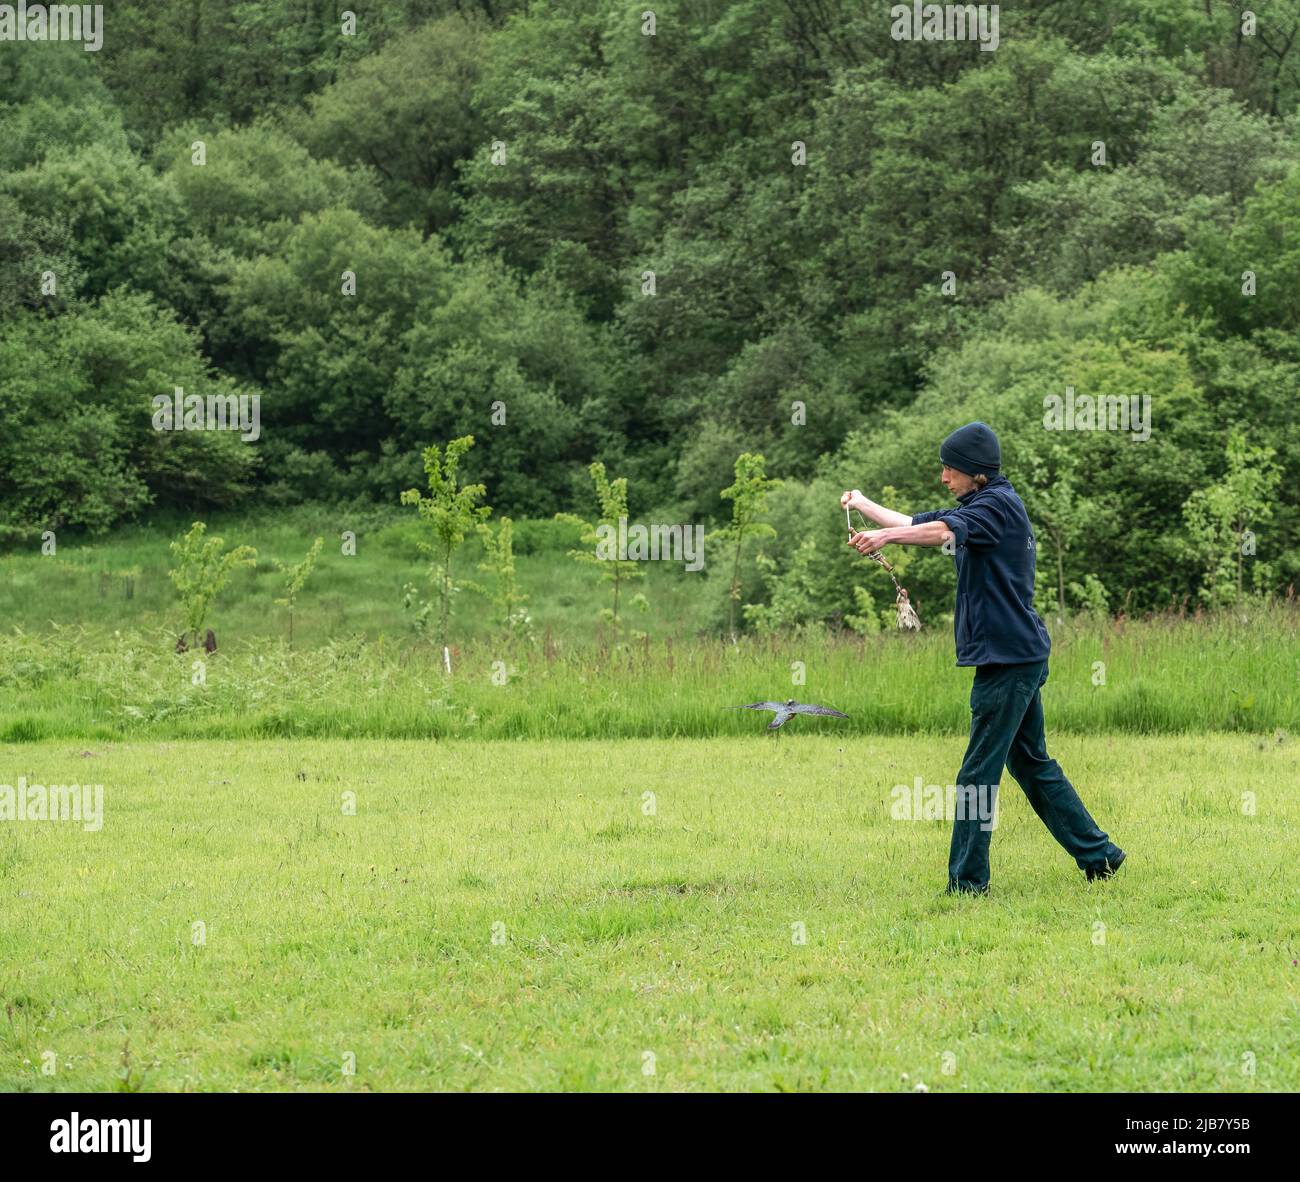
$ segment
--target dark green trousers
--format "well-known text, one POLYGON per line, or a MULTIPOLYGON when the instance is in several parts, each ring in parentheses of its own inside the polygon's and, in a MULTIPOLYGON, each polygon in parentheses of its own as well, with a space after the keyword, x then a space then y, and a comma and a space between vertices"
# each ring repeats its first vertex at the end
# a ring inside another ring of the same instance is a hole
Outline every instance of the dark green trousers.
POLYGON ((1048 676, 1048 663, 977 666, 971 693, 971 726, 969 742, 957 783, 958 804, 950 851, 948 891, 986 891, 990 876, 989 852, 992 830, 977 808, 959 806, 964 792, 972 802, 976 793, 994 803, 1003 768, 1009 770, 1050 832, 1083 870, 1100 869, 1122 852, 1095 823, 1060 767, 1047 753, 1040 690, 1048 676))

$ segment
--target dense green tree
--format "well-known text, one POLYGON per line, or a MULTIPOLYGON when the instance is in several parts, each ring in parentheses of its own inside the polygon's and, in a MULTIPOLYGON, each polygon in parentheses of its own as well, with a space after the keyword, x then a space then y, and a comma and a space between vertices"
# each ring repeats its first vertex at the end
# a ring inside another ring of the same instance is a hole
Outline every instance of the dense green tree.
POLYGON ((31 536, 34 531, 66 525, 103 530, 152 503, 192 506, 231 504, 247 491, 255 462, 255 449, 233 432, 201 430, 154 430, 152 399, 171 396, 178 385, 188 394, 235 396, 251 393, 225 377, 210 374, 191 333, 145 296, 114 292, 95 305, 79 305, 59 318, 59 332, 51 333, 48 319, 29 312, 10 319, 0 337, 0 412, 7 427, 0 439, 0 526, 10 537, 31 536))
POLYGON ((337 81, 310 98, 310 115, 295 122, 296 133, 315 156, 364 167, 382 178, 383 218, 393 225, 414 225, 429 234, 446 228, 453 220, 458 166, 486 144, 489 130, 470 101, 488 45, 482 22, 456 15, 424 26, 385 45, 380 51, 359 60, 337 81))
POLYGON ((70 282, 76 282, 76 294, 93 299, 122 284, 157 295, 165 301, 177 291, 177 269, 171 243, 184 232, 183 208, 173 186, 146 167, 125 148, 98 143, 75 149, 55 148, 39 162, 0 180, 4 193, 25 210, 39 210, 42 218, 66 228, 75 255, 70 282))
POLYGON ((304 216, 286 235, 280 254, 237 260, 223 292, 231 309, 222 348, 233 356, 230 368, 268 388, 266 420, 268 462, 277 480, 276 496, 303 496, 284 476, 303 472, 302 461, 317 457, 310 469, 323 484, 306 495, 345 495, 369 490, 366 470, 390 432, 383 408, 405 354, 400 339, 416 322, 419 309, 444 302, 450 291, 449 259, 435 241, 424 241, 416 231, 370 227, 355 211, 330 209, 304 216))

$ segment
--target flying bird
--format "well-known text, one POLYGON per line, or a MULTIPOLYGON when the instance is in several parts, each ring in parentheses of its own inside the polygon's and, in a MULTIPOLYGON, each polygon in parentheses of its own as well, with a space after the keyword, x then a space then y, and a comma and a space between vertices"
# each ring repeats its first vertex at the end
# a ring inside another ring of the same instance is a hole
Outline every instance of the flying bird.
POLYGON ((773 711, 776 715, 766 728, 773 730, 779 728, 795 714, 823 715, 847 718, 846 714, 834 709, 816 705, 799 703, 793 698, 783 703, 775 702, 758 702, 742 706, 726 707, 730 709, 748 709, 773 711))

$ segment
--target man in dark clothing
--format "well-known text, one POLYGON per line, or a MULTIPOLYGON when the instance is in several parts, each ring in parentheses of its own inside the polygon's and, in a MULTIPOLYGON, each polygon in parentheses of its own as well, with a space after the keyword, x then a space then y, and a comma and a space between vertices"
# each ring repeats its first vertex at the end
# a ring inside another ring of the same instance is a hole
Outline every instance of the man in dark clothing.
POLYGON ((1021 786, 1035 812, 1090 880, 1112 877, 1126 855, 1100 830, 1057 763, 1047 755, 1040 689, 1047 679, 1050 637, 1032 605, 1036 554, 1034 537, 1023 504, 1000 469, 1000 446, 988 425, 976 421, 954 431, 941 444, 942 482, 959 501, 955 509, 924 511, 909 517, 875 504, 856 490, 842 494, 841 506, 856 509, 883 528, 853 534, 848 543, 867 555, 890 543, 941 546, 953 553, 958 574, 954 626, 958 666, 975 666, 970 703, 972 713, 970 738, 956 787, 969 807, 957 807, 950 853, 948 892, 989 890, 991 829, 973 805, 977 791, 994 798, 1004 765, 1021 786))

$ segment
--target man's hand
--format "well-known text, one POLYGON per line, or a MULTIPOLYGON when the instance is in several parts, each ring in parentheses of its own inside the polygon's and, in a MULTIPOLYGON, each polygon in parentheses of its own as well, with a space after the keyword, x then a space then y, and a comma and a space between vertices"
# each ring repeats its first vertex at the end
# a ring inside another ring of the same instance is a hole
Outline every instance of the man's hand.
POLYGON ((842 493, 840 505, 842 509, 857 509, 863 517, 879 526, 895 528, 910 525, 911 517, 886 508, 865 497, 858 488, 842 493))
POLYGON ((863 555, 868 555, 880 551, 885 545, 894 540, 893 536, 894 530, 886 528, 877 530, 864 531, 855 533, 850 537, 847 544, 854 547, 863 555))

